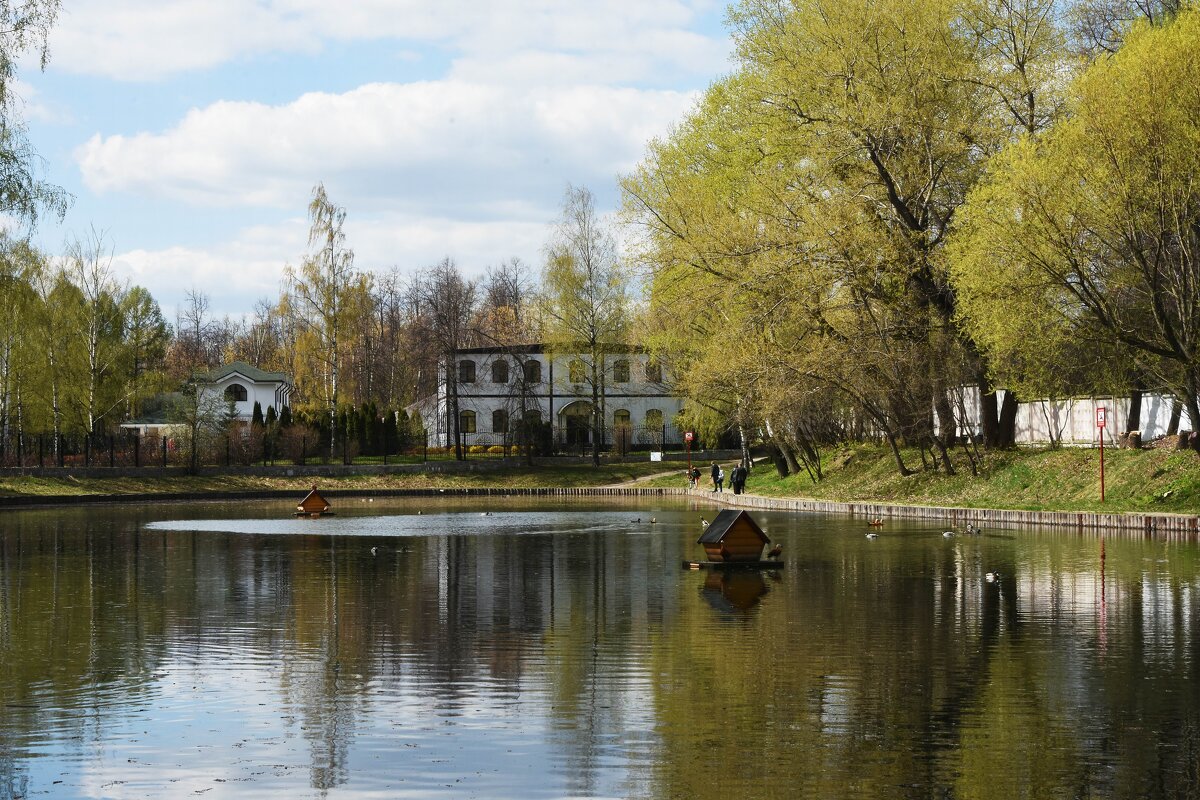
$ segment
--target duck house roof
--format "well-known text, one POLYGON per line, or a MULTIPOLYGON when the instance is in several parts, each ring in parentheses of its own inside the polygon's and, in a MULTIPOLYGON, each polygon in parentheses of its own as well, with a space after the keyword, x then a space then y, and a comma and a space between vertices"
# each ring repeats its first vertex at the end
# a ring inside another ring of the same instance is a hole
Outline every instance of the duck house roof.
POLYGON ((743 510, 726 509, 719 512, 712 522, 705 528, 703 533, 697 541, 701 544, 717 544, 740 522, 748 524, 765 544, 769 544, 770 540, 750 514, 743 510))
POLYGON ((308 513, 317 513, 325 511, 330 508, 329 504, 317 490, 318 489, 314 486, 297 507, 298 510, 308 513))

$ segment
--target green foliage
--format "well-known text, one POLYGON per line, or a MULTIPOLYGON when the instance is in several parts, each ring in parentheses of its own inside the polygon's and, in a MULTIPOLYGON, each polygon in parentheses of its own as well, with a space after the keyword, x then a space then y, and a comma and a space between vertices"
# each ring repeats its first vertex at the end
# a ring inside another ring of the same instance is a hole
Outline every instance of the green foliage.
POLYGON ((64 216, 72 198, 60 188, 41 179, 39 173, 40 158, 28 140, 25 122, 19 115, 19 102, 12 90, 17 77, 17 66, 27 54, 32 54, 43 69, 49 61, 48 37, 60 10, 60 0, 24 0, 20 2, 0 2, 0 166, 0 212, 18 222, 33 227, 42 213, 47 211, 60 217, 64 216))
POLYGON ((1137 25, 1116 55, 1095 61, 1072 87, 1071 114, 1041 137, 1022 140, 990 163, 988 178, 970 194, 951 255, 963 316, 974 337, 1006 367, 1001 376, 1039 391, 1062 391, 1063 373, 1068 387, 1113 385, 1107 365, 1121 360, 1159 385, 1171 386, 1198 419, 1196 397, 1200 384, 1200 290, 1195 267, 1200 261, 1200 192, 1195 179, 1200 165, 1200 13, 1184 9, 1174 21, 1159 28, 1137 25))
POLYGON ((714 86, 667 140, 654 142, 644 163, 623 181, 626 215, 645 232, 638 249, 652 276, 648 326, 654 347, 675 359, 675 371, 691 399, 750 428, 762 424, 782 448, 803 451, 859 420, 909 443, 938 442, 929 411, 956 385, 975 382, 982 365, 973 340, 957 325, 955 293, 945 265, 944 238, 963 197, 983 172, 984 158, 1020 132, 1043 128, 1058 107, 1061 41, 1048 3, 995 6, 946 0, 799 0, 785 5, 748 0, 731 11, 739 68, 714 86))

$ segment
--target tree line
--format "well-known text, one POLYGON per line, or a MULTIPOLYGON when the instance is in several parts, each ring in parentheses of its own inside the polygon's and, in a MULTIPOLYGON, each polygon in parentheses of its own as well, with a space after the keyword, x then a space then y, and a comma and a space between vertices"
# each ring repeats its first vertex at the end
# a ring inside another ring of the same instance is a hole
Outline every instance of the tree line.
MULTIPOLYGON (((209 297, 197 289, 187 292, 172 325, 148 291, 117 278, 110 243, 97 231, 69 243, 62 256, 50 256, 21 238, 0 240, 0 312, 8 323, 0 331, 0 449, 31 435, 109 435, 170 393, 183 392, 174 420, 189 428, 193 439, 216 440, 229 421, 220 408, 202 409, 197 388, 207 372, 232 360, 291 376, 295 389, 286 421, 307 429, 290 437, 326 447, 333 456, 354 442, 363 454, 379 449, 378 441, 411 442, 421 422, 404 415, 405 405, 436 393, 441 380, 456 401, 455 353, 466 347, 519 345, 551 340, 597 352, 625 340, 630 312, 626 283, 608 225, 598 216, 589 190, 569 188, 563 218, 547 245, 547 267, 539 273, 515 257, 501 262, 470 279, 451 258, 408 273, 359 269, 344 231, 346 212, 317 184, 311 199, 309 249, 296 266, 286 266, 278 298, 261 298, 243 318, 212 314, 209 297), (383 426, 398 425, 400 431, 383 436, 383 426)), ((278 430, 280 418, 261 416, 266 429, 278 430)))
POLYGON ((647 339, 676 362, 675 373, 696 402, 696 425, 732 424, 765 432, 788 469, 820 477, 822 446, 871 434, 889 443, 901 473, 915 471, 904 445, 918 448, 924 467, 949 471, 978 465, 978 446, 1001 447, 1013 444, 1017 399, 1166 389, 1200 422, 1200 301, 1199 90, 1200 16, 1189 3, 1136 0, 1012 0, 742 0, 729 14, 736 45, 735 68, 706 91, 694 111, 650 147, 641 164, 622 180, 625 217, 639 231, 634 252, 650 281, 647 339))

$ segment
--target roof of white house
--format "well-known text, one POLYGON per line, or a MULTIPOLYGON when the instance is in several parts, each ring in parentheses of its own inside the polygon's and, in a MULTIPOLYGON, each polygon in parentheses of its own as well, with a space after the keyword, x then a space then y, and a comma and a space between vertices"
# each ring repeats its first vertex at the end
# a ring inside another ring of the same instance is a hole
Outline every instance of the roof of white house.
POLYGON ((240 361, 235 361, 215 369, 208 373, 198 376, 202 380, 211 383, 217 383, 228 377, 236 375, 254 383, 279 383, 290 384, 290 380, 285 373, 275 372, 267 372, 240 361))
MULTIPOLYGON (((587 344, 580 343, 576 348, 566 348, 559 346, 557 350, 545 343, 527 343, 529 344, 486 346, 460 348, 455 351, 457 356, 470 355, 531 353, 552 353, 565 356, 588 352, 587 344)), ((609 354, 630 353, 644 353, 649 352, 644 348, 639 346, 624 344, 604 344, 601 348, 609 354)))

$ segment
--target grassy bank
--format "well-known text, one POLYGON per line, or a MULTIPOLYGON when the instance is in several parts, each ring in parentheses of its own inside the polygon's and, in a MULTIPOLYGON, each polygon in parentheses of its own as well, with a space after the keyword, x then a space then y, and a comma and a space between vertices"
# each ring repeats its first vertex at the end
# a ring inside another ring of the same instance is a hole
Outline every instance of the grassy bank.
MULTIPOLYGON (((927 471, 902 477, 890 452, 882 447, 859 446, 835 449, 827 453, 824 479, 815 485, 806 474, 781 478, 770 464, 757 465, 747 486, 747 492, 780 497, 803 497, 846 502, 873 501, 898 504, 1061 511, 1200 513, 1200 458, 1195 453, 1153 449, 1135 451, 1105 449, 1105 503, 1099 500, 1099 450, 1076 448, 1035 451, 1024 450, 986 454, 978 476, 973 476, 960 452, 956 462, 958 475, 927 471)), ((903 453, 908 466, 919 468, 922 460, 916 451, 903 453)), ((652 485, 682 486, 682 477, 652 480, 652 485)))
POLYGON ((494 487, 572 487, 603 486, 630 482, 645 476, 662 472, 663 466, 657 463, 603 464, 598 468, 587 465, 545 465, 532 467, 516 466, 487 471, 456 474, 424 474, 356 475, 320 478, 230 475, 224 476, 188 476, 121 478, 89 478, 18 476, 0 477, 0 495, 55 496, 82 496, 160 493, 283 490, 307 491, 315 481, 323 488, 352 490, 363 489, 494 487))
MULTIPOLYGON (((1074 448, 1038 451, 1025 450, 986 454, 978 476, 973 476, 960 454, 958 475, 927 471, 901 477, 889 450, 871 446, 855 446, 827 451, 824 480, 815 484, 804 474, 781 478, 768 463, 757 466, 748 483, 748 492, 769 496, 814 498, 837 501, 1062 511, 1200 513, 1200 457, 1193 453, 1154 449, 1135 451, 1105 450, 1106 503, 1099 503, 1099 451, 1074 448)), ((586 464, 541 464, 531 468, 517 465, 492 471, 449 474, 351 475, 316 479, 322 488, 352 490, 417 488, 514 487, 580 487, 630 484, 681 488, 686 485, 682 465, 643 462, 601 465, 598 469, 586 464)), ((59 478, 24 476, 0 477, 0 495, 103 496, 149 493, 245 492, 275 490, 303 492, 315 481, 310 477, 228 475, 121 478, 59 478)), ((916 451, 903 454, 910 467, 921 466, 916 451)))

